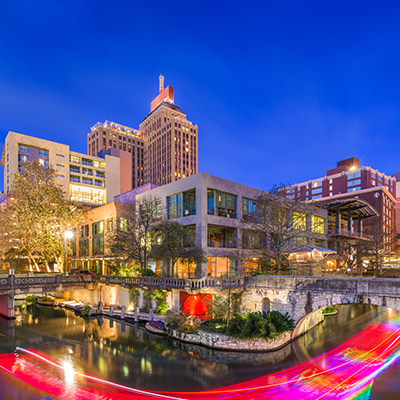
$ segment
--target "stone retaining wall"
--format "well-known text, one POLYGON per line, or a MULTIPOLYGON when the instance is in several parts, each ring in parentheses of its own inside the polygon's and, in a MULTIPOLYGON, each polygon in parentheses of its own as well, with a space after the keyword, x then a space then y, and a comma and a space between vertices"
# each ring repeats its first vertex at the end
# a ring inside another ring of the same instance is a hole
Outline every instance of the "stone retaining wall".
POLYGON ((200 329, 198 334, 194 333, 186 333, 176 330, 171 329, 167 330, 168 336, 183 342, 206 346, 214 349, 234 351, 253 352, 273 351, 282 348, 292 340, 292 332, 290 331, 283 333, 274 339, 266 340, 262 338, 254 339, 246 339, 242 340, 225 335, 206 331, 200 329))
POLYGON ((176 330, 170 329, 168 329, 167 332, 170 337, 177 339, 184 342, 197 344, 201 344, 200 339, 200 335, 195 333, 187 333, 176 330))
POLYGON ((233 351, 259 352, 262 351, 272 351, 281 348, 291 341, 291 331, 285 332, 274 339, 266 340, 262 338, 254 339, 248 339, 242 340, 225 335, 201 330, 199 330, 200 339, 200 343, 205 346, 217 349, 233 351))

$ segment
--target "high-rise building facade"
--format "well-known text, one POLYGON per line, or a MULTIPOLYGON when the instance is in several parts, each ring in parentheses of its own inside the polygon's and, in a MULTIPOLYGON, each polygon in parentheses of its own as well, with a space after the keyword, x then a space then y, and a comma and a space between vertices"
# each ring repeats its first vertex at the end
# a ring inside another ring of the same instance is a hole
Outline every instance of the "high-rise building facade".
POLYGON ((127 160, 126 153, 131 160, 132 184, 128 190, 150 183, 161 186, 198 173, 198 127, 188 120, 180 108, 174 104, 174 89, 170 86, 164 89, 164 79, 161 74, 159 93, 157 97, 151 101, 149 114, 145 117, 138 130, 119 124, 108 121, 94 125, 87 137, 87 153, 95 157, 100 151, 115 148, 119 150, 121 157, 127 160))
POLYGON ((160 93, 151 103, 151 110, 140 125, 140 131, 145 144, 145 152, 144 157, 145 171, 144 182, 160 185, 164 185, 198 173, 198 126, 189 121, 186 116, 178 106, 174 104, 174 92, 173 88, 169 86, 164 90, 164 79, 162 75, 160 77, 160 93))
POLYGON ((112 201, 115 195, 121 193, 121 185, 120 172, 121 161, 118 156, 106 155, 102 158, 83 154, 71 151, 68 145, 63 144, 13 132, 9 132, 6 138, 2 157, 4 169, 4 191, 6 192, 10 189, 13 174, 17 172, 24 161, 36 160, 45 167, 53 166, 56 171, 56 184, 63 189, 65 198, 73 202, 78 206, 87 207, 102 205, 112 201))

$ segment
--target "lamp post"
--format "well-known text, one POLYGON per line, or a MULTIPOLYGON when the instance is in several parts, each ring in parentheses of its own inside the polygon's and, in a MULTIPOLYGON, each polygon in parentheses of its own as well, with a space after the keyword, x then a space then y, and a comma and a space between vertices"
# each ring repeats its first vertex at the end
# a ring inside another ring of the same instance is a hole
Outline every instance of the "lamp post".
POLYGON ((70 239, 72 236, 73 235, 72 232, 67 230, 67 231, 64 232, 64 274, 66 274, 67 270, 67 239, 70 239))

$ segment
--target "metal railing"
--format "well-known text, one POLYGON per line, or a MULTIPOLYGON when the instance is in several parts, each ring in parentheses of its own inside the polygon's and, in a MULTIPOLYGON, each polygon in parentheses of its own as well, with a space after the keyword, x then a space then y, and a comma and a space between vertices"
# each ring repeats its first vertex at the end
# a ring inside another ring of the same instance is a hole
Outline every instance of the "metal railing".
POLYGON ((357 232, 341 229, 329 229, 328 231, 328 235, 330 236, 341 235, 355 237, 363 239, 372 240, 372 236, 364 233, 362 232, 357 232))

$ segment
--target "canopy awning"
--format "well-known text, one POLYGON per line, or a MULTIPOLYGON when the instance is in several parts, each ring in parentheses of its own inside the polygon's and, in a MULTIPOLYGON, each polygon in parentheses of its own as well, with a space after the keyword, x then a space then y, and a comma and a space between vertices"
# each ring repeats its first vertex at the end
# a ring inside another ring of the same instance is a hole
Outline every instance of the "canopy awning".
POLYGON ((380 215, 376 209, 372 205, 366 201, 359 198, 352 198, 348 199, 335 200, 319 203, 321 207, 327 210, 335 210, 340 209, 341 213, 351 212, 352 220, 360 220, 375 217, 380 215))

